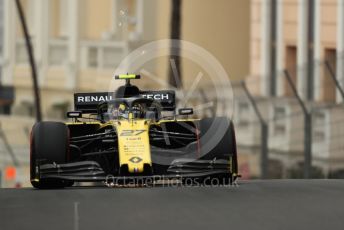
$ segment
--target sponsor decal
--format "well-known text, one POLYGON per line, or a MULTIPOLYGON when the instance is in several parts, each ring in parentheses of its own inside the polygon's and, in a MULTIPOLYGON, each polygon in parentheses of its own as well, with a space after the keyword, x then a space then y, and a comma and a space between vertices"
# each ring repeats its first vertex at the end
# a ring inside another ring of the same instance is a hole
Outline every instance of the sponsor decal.
POLYGON ((169 100, 170 94, 166 93, 161 93, 156 94, 144 94, 142 95, 144 98, 158 100, 169 100))
POLYGON ((129 161, 131 161, 133 163, 138 163, 142 161, 142 158, 135 156, 129 159, 129 161))
POLYGON ((112 100, 114 98, 110 95, 103 96, 99 96, 93 95, 95 96, 90 95, 88 96, 78 96, 77 98, 77 102, 79 103, 96 102, 100 102, 112 100))

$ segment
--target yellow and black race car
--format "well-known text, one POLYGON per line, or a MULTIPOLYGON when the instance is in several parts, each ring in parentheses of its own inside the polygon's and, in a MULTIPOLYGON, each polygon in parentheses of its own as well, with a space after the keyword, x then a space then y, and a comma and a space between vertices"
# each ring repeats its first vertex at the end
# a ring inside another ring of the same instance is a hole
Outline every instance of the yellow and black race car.
POLYGON ((182 183, 199 184, 231 184, 238 177, 236 140, 233 124, 228 118, 220 117, 199 119, 189 118, 193 113, 193 108, 180 108, 176 114, 176 107, 175 92, 171 90, 155 91, 142 91, 136 86, 130 83, 130 79, 140 79, 138 74, 117 75, 115 79, 123 79, 127 82, 114 92, 88 93, 74 93, 75 111, 68 112, 66 116, 74 121, 66 123, 45 121, 34 124, 32 129, 30 141, 30 174, 31 184, 36 188, 55 188, 72 186, 74 182, 102 182, 112 185, 130 183, 137 183, 144 184, 168 181, 178 181, 182 183))

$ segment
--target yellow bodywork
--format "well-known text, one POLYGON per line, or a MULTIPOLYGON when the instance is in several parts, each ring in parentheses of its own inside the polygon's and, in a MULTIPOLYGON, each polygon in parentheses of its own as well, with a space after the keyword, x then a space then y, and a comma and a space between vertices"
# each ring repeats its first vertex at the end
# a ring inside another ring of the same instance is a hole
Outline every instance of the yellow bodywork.
POLYGON ((145 120, 124 120, 118 121, 116 127, 118 135, 119 161, 120 166, 127 164, 128 166, 129 173, 142 173, 144 169, 144 165, 147 164, 151 167, 152 163, 149 140, 149 121, 145 120))

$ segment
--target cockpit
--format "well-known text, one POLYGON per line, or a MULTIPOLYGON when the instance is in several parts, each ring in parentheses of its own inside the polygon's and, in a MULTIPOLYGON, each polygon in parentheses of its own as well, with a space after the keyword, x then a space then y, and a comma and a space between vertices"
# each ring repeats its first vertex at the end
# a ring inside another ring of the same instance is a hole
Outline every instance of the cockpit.
POLYGON ((146 118, 151 119, 159 114, 159 104, 154 102, 154 100, 141 97, 133 97, 129 98, 119 98, 109 101, 102 103, 98 107, 98 115, 100 119, 106 121, 110 120, 133 119, 142 119, 146 118))

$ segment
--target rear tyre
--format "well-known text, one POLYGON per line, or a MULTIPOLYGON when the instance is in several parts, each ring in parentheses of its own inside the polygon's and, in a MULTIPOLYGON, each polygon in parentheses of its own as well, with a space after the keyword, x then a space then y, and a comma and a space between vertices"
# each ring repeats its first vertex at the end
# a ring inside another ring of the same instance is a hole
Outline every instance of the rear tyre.
POLYGON ((73 185, 73 181, 69 181, 58 179, 40 179, 39 171, 38 169, 40 164, 54 163, 59 164, 67 162, 67 155, 69 148, 69 132, 68 128, 65 124, 58 122, 38 122, 33 126, 31 134, 30 147, 30 178, 32 186, 36 188, 42 189, 57 188, 61 188, 73 185))

